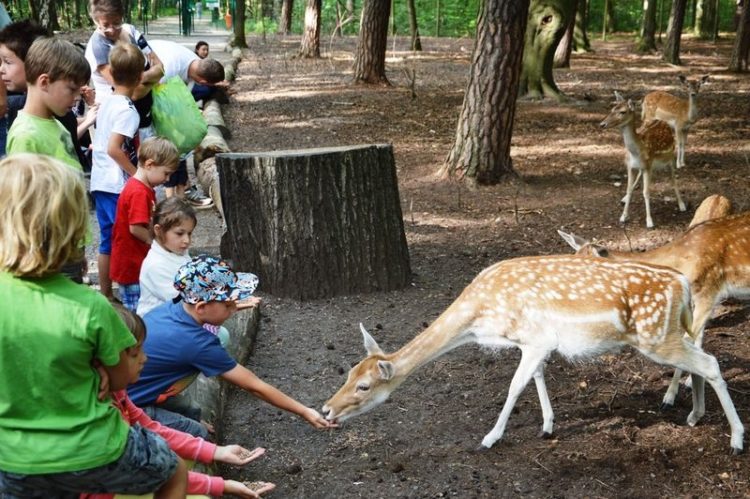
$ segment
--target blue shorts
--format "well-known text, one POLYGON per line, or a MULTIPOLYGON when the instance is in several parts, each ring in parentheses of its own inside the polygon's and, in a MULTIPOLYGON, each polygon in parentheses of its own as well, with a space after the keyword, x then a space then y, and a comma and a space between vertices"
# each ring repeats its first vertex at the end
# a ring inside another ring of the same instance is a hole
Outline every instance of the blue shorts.
POLYGON ((131 284, 122 284, 118 283, 120 300, 125 307, 134 312, 136 312, 137 307, 140 296, 140 288, 139 283, 131 284))
POLYGON ((98 493, 147 494, 158 489, 174 474, 178 464, 178 458, 161 437, 135 424, 130 428, 125 449, 121 457, 112 463, 99 467, 79 471, 37 475, 25 475, 0 471, 0 496, 4 499, 44 499, 75 499, 83 492, 98 493))
POLYGON ((100 229, 100 233, 99 254, 111 255, 112 229, 114 224, 118 198, 119 200, 119 194, 100 191, 92 191, 92 195, 94 199, 96 214, 100 229))

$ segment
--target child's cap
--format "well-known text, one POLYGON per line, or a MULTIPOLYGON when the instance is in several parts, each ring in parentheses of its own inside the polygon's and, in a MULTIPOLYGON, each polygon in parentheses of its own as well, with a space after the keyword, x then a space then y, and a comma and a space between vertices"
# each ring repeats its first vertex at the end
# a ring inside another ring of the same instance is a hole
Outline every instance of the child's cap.
POLYGON ((258 284, 258 277, 251 273, 235 273, 226 261, 209 255, 200 255, 180 267, 174 279, 174 286, 178 291, 181 299, 190 304, 195 304, 199 302, 242 300, 252 295, 258 284))

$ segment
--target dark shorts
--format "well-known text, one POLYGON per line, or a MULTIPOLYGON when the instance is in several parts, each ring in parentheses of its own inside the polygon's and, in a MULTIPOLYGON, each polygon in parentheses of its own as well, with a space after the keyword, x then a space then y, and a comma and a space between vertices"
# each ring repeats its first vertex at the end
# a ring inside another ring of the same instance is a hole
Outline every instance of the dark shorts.
POLYGON ((137 425, 130 429, 125 450, 119 459, 109 464, 99 467, 81 471, 36 475, 25 475, 0 471, 0 497, 4 499, 24 498, 29 499, 75 499, 83 492, 98 493, 147 494, 160 488, 175 472, 178 462, 178 458, 161 437, 137 425))
POLYGON ((188 180, 187 161, 183 159, 179 161, 178 168, 172 173, 167 181, 163 185, 166 187, 174 187, 178 185, 187 185, 188 180))
POLYGON ((119 194, 99 191, 92 191, 92 195, 95 201, 95 210, 100 229, 100 235, 99 254, 111 255, 111 243, 112 229, 114 224, 119 194))

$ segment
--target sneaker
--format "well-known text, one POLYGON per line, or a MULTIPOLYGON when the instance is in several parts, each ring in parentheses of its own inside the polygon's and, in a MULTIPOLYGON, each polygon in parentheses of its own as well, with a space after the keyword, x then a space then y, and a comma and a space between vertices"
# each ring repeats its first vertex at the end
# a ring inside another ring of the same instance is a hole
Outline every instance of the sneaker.
POLYGON ((202 195, 196 188, 189 188, 185 193, 185 198, 193 207, 198 208, 208 208, 214 205, 212 199, 202 195))

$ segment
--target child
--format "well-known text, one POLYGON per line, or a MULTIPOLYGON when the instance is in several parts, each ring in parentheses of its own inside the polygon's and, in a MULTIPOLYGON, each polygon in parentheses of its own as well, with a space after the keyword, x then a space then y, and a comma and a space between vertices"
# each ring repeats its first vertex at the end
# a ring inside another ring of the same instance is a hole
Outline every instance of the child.
MULTIPOLYGON (((261 380, 252 372, 232 359, 220 344, 219 339, 204 328, 204 324, 221 325, 237 311, 239 301, 250 297, 257 283, 257 278, 251 274, 235 274, 225 261, 202 254, 181 267, 174 279, 181 301, 164 303, 147 314, 144 319, 150 334, 144 346, 148 359, 139 382, 130 386, 128 392, 133 401, 155 419, 169 426, 174 414, 157 407, 185 389, 201 371, 206 377, 217 376, 247 391, 270 404, 298 415, 316 428, 331 428, 336 426, 322 417, 315 409, 306 406, 261 380)), ((200 430, 201 425, 193 425, 200 430)))
POLYGON ((97 396, 101 382, 97 368, 105 372, 111 389, 123 389, 128 383, 128 362, 125 350, 135 344, 135 340, 107 300, 86 286, 77 285, 58 273, 60 266, 81 252, 81 242, 88 229, 88 209, 81 202, 87 192, 81 174, 49 156, 19 154, 0 161, 0 268, 0 366, 0 496, 5 498, 60 497, 89 490, 140 494, 157 491, 156 497, 184 497, 187 480, 186 466, 161 438, 137 427, 130 428, 109 401, 101 401, 97 396))
POLYGON ((104 101, 98 112, 97 127, 92 146, 92 168, 90 188, 95 202, 96 213, 100 228, 100 241, 98 262, 99 270, 100 291, 108 298, 112 298, 112 288, 110 276, 111 235, 115 217, 118 197, 123 188, 128 177, 136 174, 136 167, 126 151, 126 142, 134 140, 138 131, 139 117, 131 99, 140 81, 143 70, 144 56, 135 45, 127 44, 119 44, 110 51, 110 70, 115 86, 114 94, 104 101))
POLYGON ((154 187, 163 184, 176 169, 179 158, 179 153, 173 144, 166 139, 159 137, 151 137, 143 142, 139 149, 138 166, 135 175, 128 180, 119 196, 112 234, 112 250, 110 266, 110 279, 118 283, 120 300, 127 309, 135 311, 140 297, 139 276, 142 263, 145 259, 152 241, 150 230, 151 216, 156 200, 154 187))
POLYGON ((173 284, 175 275, 180 267, 191 260, 188 251, 190 246, 192 234, 197 222, 195 210, 181 198, 171 197, 158 203, 154 211, 152 221, 152 228, 153 240, 149 251, 142 265, 139 280, 141 293, 136 312, 142 317, 156 306, 171 300, 179 295, 173 284))
MULTIPOLYGON (((127 424, 132 426, 137 424, 161 436, 177 454, 184 459, 197 461, 205 463, 220 462, 238 466, 244 465, 260 457, 265 453, 265 449, 259 448, 250 451, 238 445, 219 446, 188 434, 168 428, 150 418, 129 399, 125 390, 111 391, 112 403, 119 411, 127 424)), ((274 484, 266 483, 259 489, 252 490, 240 482, 189 471, 188 476, 187 494, 207 494, 213 496, 220 496, 224 494, 234 494, 244 498, 255 498, 275 488, 274 484)), ((126 349, 129 366, 129 383, 137 382, 146 359, 143 346, 146 336, 145 324, 141 318, 126 308, 115 306, 121 318, 137 341, 136 345, 126 349)), ((97 494, 83 494, 80 499, 110 499, 113 495, 97 494)))
POLYGON ((7 151, 9 155, 21 152, 32 152, 49 155, 58 159, 78 170, 82 170, 70 133, 54 118, 69 113, 80 93, 80 89, 89 80, 90 70, 81 52, 71 43, 57 38, 38 38, 31 46, 24 62, 27 97, 23 110, 19 112, 8 133, 7 151))
POLYGON ((201 40, 196 43, 194 51, 199 58, 204 59, 209 56, 209 44, 205 41, 201 40))

